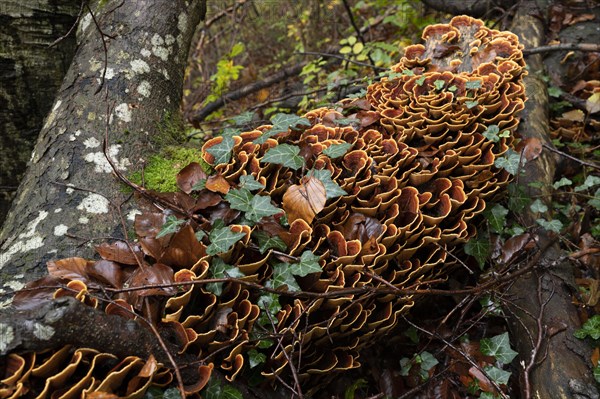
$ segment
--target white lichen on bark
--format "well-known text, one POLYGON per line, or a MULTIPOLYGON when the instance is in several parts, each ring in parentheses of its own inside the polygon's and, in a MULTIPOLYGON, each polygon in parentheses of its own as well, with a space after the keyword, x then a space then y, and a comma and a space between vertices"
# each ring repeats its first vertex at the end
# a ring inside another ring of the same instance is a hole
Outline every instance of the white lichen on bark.
POLYGON ((42 247, 44 243, 43 237, 39 235, 36 231, 38 224, 48 216, 48 211, 39 211, 38 216, 33 220, 28 223, 26 231, 18 235, 16 239, 9 240, 14 242, 12 244, 5 253, 0 254, 0 270, 6 264, 7 264, 12 257, 17 254, 27 252, 42 247))
POLYGON ((55 329, 52 326, 46 325, 39 323, 35 323, 33 327, 33 335, 37 338, 41 340, 50 340, 55 333, 55 329))
POLYGON ((4 352, 13 341, 15 338, 14 331, 13 327, 9 325, 4 323, 0 323, 0 352, 4 352))
POLYGON ((89 213, 96 214, 103 214, 108 213, 109 209, 109 201, 104 197, 98 194, 92 193, 85 197, 82 201, 77 207, 78 210, 83 210, 89 213))

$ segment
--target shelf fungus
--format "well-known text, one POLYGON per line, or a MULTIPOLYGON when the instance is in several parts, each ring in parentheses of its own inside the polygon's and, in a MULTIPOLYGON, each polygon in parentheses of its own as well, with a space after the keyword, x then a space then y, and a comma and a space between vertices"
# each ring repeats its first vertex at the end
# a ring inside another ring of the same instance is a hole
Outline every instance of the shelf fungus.
MULTIPOLYGON (((486 28, 481 21, 460 15, 447 24, 429 26, 423 33, 424 44, 411 45, 386 77, 368 87, 366 97, 343 100, 334 107, 314 109, 283 128, 275 123, 226 137, 216 137, 203 144, 203 160, 184 168, 177 179, 181 191, 160 197, 195 216, 190 220, 151 212, 135 216, 136 244, 108 244, 98 247, 102 260, 53 263, 51 276, 71 280, 72 289, 59 291, 57 295, 71 294, 93 306, 101 306, 91 293, 102 283, 112 289, 141 287, 145 289, 120 293, 105 310, 130 317, 135 311, 172 329, 181 351, 213 365, 231 380, 257 364, 248 353, 264 354, 259 369, 264 377, 289 376, 292 364, 301 383, 314 387, 332 372, 359 367, 359 352, 388 333, 414 304, 415 296, 396 290, 418 289, 447 276, 455 259, 449 255, 476 233, 474 218, 484 210, 487 202, 502 194, 511 176, 495 162, 509 152, 525 99, 523 50, 514 34, 486 28), (152 313, 142 306, 149 297, 154 299, 152 313), (204 279, 234 277, 236 281, 212 280, 202 283, 204 279), (201 162, 211 166, 211 174, 200 167, 201 162), (64 269, 72 266, 78 270, 65 274, 64 269)), ((0 398, 16 397, 27 392, 44 397, 76 397, 105 388, 122 396, 133 397, 150 384, 169 384, 169 363, 152 368, 140 358, 119 359, 94 349, 62 349, 51 353, 10 354, 4 361, 0 398)))

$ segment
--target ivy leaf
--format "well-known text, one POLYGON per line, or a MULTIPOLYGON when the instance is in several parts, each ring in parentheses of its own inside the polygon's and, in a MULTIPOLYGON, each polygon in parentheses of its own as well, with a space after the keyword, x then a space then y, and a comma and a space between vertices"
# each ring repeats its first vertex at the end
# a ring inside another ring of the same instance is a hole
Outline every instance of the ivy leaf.
POLYGON ((200 191, 206 188, 206 185, 207 179, 201 179, 193 185, 191 189, 193 190, 191 191, 200 191))
POLYGON ((444 86, 446 82, 443 80, 438 80, 434 81, 434 86, 437 90, 441 90, 444 86))
POLYGON ((466 86, 465 84, 466 89, 476 89, 481 88, 481 81, 477 80, 472 81, 466 82, 466 86))
POLYGON ((556 219, 553 219, 549 221, 548 221, 544 219, 537 219, 536 222, 545 229, 556 233, 559 234, 563 227, 563 223, 556 219))
POLYGON ((254 197, 248 189, 244 188, 238 189, 230 189, 224 198, 229 203, 231 208, 245 212, 248 212, 252 210, 251 204, 254 197))
POLYGON ((420 365, 420 375, 423 380, 427 380, 429 377, 429 370, 436 366, 440 362, 430 353, 424 350, 418 357, 417 361, 420 365))
POLYGON ((514 358, 519 354, 511 348, 508 332, 489 338, 485 338, 481 339, 480 344, 481 352, 485 355, 494 357, 499 361, 504 364, 510 364, 514 358))
POLYGON ((512 372, 508 372, 493 366, 485 366, 484 370, 487 376, 500 385, 507 385, 512 372))
POLYGON ((163 399, 181 399, 181 394, 177 388, 172 387, 165 390, 163 394, 161 395, 163 399))
POLYGON ((256 349, 252 349, 248 351, 248 355, 250 368, 253 368, 265 362, 266 362, 266 355, 263 353, 258 352, 256 349))
POLYGON ((595 379, 599 384, 600 382, 600 365, 593 368, 593 375, 595 379))
POLYGON ((258 321, 260 325, 266 326, 272 324, 267 314, 268 313, 275 324, 277 323, 276 314, 281 310, 281 306, 279 302, 279 298, 277 294, 271 293, 267 293, 260 296, 257 301, 257 304, 261 310, 261 315, 258 321))
POLYGON ((202 392, 202 397, 205 399, 243 399, 243 396, 239 390, 229 384, 222 384, 219 380, 215 378, 211 378, 208 383, 206 387, 202 392))
POLYGON ((517 174, 520 168, 521 158, 519 154, 511 150, 508 150, 504 157, 496 158, 494 165, 498 168, 503 168, 509 173, 513 175, 517 174))
POLYGON ((466 244, 464 248, 466 254, 473 256, 477 261, 482 270, 490 254, 491 249, 491 245, 487 236, 482 236, 484 237, 473 239, 475 238, 470 239, 466 244))
POLYGON ((586 177, 586 179, 582 185, 577 186, 574 190, 575 192, 579 192, 584 191, 593 187, 600 184, 600 177, 594 175, 590 175, 586 177))
POLYGON ((199 230, 195 232, 195 236, 199 243, 205 236, 206 238, 206 232, 202 230, 199 230))
POLYGON ((283 132, 287 132, 289 128, 293 128, 299 125, 302 126, 310 126, 310 121, 307 119, 293 114, 279 113, 271 117, 272 128, 262 134, 258 139, 254 140, 254 144, 261 144, 265 143, 267 139, 278 134, 283 132))
POLYGON ((296 292, 301 290, 293 275, 291 270, 292 268, 290 264, 281 262, 274 265, 273 268, 273 274, 271 278, 267 283, 266 286, 270 288, 277 289, 284 286, 287 286, 287 290, 291 292, 296 292))
POLYGON ((562 93, 562 90, 559 88, 555 86, 549 86, 547 92, 548 90, 548 94, 550 97, 559 98, 562 93))
POLYGON ((262 163, 270 162, 280 164, 291 169, 296 170, 304 166, 304 159, 299 155, 300 149, 298 146, 287 144, 281 144, 268 150, 265 154, 261 160, 262 163))
POLYGON ((286 243, 278 236, 271 236, 267 233, 263 231, 253 231, 253 236, 257 239, 260 253, 262 254, 266 252, 267 250, 271 249, 275 249, 281 251, 286 251, 287 247, 286 243))
POLYGON ((332 159, 334 159, 340 157, 346 154, 346 153, 352 146, 352 144, 348 143, 341 143, 339 144, 333 144, 324 150, 323 149, 323 153, 332 159))
POLYGON ((414 72, 410 69, 407 69, 402 71, 402 75, 409 76, 414 76, 414 72))
POLYGON ((252 121, 253 118, 255 113, 251 111, 246 111, 230 119, 237 125, 243 125, 248 123, 252 121))
POLYGON ((535 213, 544 213, 548 211, 548 207, 539 199, 536 199, 530 206, 530 210, 535 213))
POLYGON ((297 276, 303 277, 311 273, 321 272, 322 270, 319 264, 319 256, 315 255, 310 251, 306 250, 308 251, 304 251, 300 258, 300 261, 292 267, 292 273, 297 276))
POLYGON ((283 211, 271 204, 271 200, 270 196, 265 196, 255 195, 252 199, 250 205, 250 209, 245 215, 247 219, 251 222, 256 223, 260 221, 263 217, 272 216, 283 211))
POLYGON ((240 180, 240 187, 248 190, 251 191, 263 189, 265 188, 265 186, 257 181, 255 179, 253 175, 242 175, 239 180, 240 180))
MULTIPOLYGON (((244 274, 240 271, 238 267, 226 264, 220 257, 214 257, 211 263, 211 266, 209 270, 211 277, 215 279, 226 278, 237 278, 244 277, 244 274)), ((217 296, 221 295, 224 282, 220 282, 218 283, 207 283, 205 287, 209 291, 217 296)))
POLYGON ((597 189, 594 195, 594 198, 590 199, 588 202, 589 205, 597 209, 598 210, 600 210, 600 188, 598 189, 597 189))
POLYGON ((496 125, 490 125, 482 135, 487 139, 493 142, 498 142, 500 139, 499 134, 498 136, 499 131, 499 127, 496 125))
POLYGON ((568 186, 572 185, 573 182, 569 179, 565 177, 562 177, 561 179, 553 184, 554 189, 557 189, 564 186, 568 186))
POLYGON ((509 211, 500 204, 496 204, 490 209, 486 209, 484 214, 492 230, 497 233, 501 233, 506 223, 506 217, 509 211))
POLYGON ((456 85, 453 85, 449 87, 448 90, 448 91, 453 92, 454 92, 458 89, 456 85))
POLYGON ((477 100, 473 100, 471 101, 466 101, 465 104, 469 110, 473 108, 479 104, 477 100))
POLYGON ((169 217, 168 215, 165 222, 162 226, 161 229, 155 238, 160 238, 165 236, 169 234, 177 232, 179 230, 179 226, 185 222, 182 218, 181 220, 171 214, 169 217))
POLYGON ((508 203, 508 208, 512 211, 516 213, 521 212, 525 207, 531 203, 531 198, 527 195, 522 187, 516 184, 510 184, 508 187, 509 196, 508 203))
POLYGON ((595 340, 600 339, 600 315, 595 315, 590 318, 583 324, 582 328, 575 331, 574 336, 580 339, 584 339, 588 336, 595 340))
POLYGON ((424 76, 422 76, 415 81, 415 82, 418 86, 422 86, 424 84, 426 77, 424 76))
POLYGON ((220 132, 220 135, 224 137, 232 137, 240 134, 241 132, 241 130, 237 128, 229 127, 227 127, 220 132))
POLYGON ((213 229, 209 234, 209 238, 211 243, 206 249, 206 253, 209 255, 217 255, 215 254, 226 252, 246 234, 242 232, 232 232, 228 225, 224 227, 215 229, 213 229))
POLYGON ((207 149, 207 152, 215 157, 215 165, 226 163, 230 161, 234 144, 233 137, 229 136, 225 136, 220 143, 207 149))
POLYGON ((326 195, 326 199, 330 199, 339 197, 347 194, 345 190, 344 190, 335 182, 332 179, 331 171, 327 169, 312 169, 309 174, 310 174, 322 182, 325 188, 326 195))

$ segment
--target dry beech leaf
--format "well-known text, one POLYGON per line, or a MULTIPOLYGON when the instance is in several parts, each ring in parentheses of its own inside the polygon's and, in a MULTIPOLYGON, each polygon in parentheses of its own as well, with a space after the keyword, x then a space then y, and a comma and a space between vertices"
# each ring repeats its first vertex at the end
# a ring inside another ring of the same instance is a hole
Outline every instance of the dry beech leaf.
POLYGON ((287 215, 290 224, 297 219, 301 219, 310 224, 318 213, 323 209, 326 202, 326 192, 325 187, 321 181, 312 176, 303 178, 300 184, 290 186, 283 196, 283 202, 282 206, 287 215))
POLYGON ((591 114, 595 113, 600 112, 600 91, 591 95, 586 101, 586 110, 591 114))
POLYGON ((523 156, 528 162, 538 158, 542 151, 542 143, 540 139, 535 137, 531 137, 523 140, 521 143, 523 150, 523 156))
POLYGON ((96 280, 101 282, 105 284, 107 283, 115 288, 122 288, 123 282, 125 277, 121 266, 114 262, 106 260, 99 260, 88 266, 88 275, 96 280))
POLYGON ((94 263, 82 258, 74 257, 72 258, 67 258, 59 260, 49 261, 47 265, 49 275, 56 278, 70 280, 80 280, 86 283, 90 282, 87 270, 89 262, 91 264, 94 263))
POLYGON ((193 229, 188 223, 184 227, 180 228, 178 232, 172 237, 167 248, 163 252, 159 260, 160 262, 173 267, 182 268, 191 268, 201 257, 206 255, 206 247, 202 244, 198 242, 193 229))
POLYGON ((103 259, 129 265, 135 265, 141 260, 143 255, 142 252, 137 245, 131 245, 134 251, 133 253, 129 246, 124 241, 117 241, 111 244, 107 243, 103 243, 97 246, 96 245, 96 250, 103 259))
POLYGON ((176 177, 177 185, 184 193, 188 194, 192 192, 192 189, 200 180, 208 178, 206 174, 199 164, 195 162, 192 162, 184 168, 178 173, 176 177))
MULTIPOLYGON (((45 289, 39 289, 24 291, 17 291, 11 305, 16 309, 21 310, 29 310, 34 309, 41 305, 41 304, 51 300, 55 291, 55 288, 49 288, 45 289)), ((47 286, 51 287, 59 284, 59 279, 50 276, 46 276, 41 279, 28 283, 25 288, 31 288, 47 286)))
POLYGON ((596 347, 593 352, 591 357, 591 361, 594 367, 597 367, 600 359, 600 348, 598 347, 596 347))
POLYGON ((526 250, 530 248, 535 242, 533 238, 529 233, 525 233, 520 235, 514 236, 508 239, 502 246, 500 255, 498 261, 502 264, 507 264, 513 260, 518 256, 524 254, 526 250))
MULTIPOLYGON (((147 264, 135 270, 129 279, 127 286, 131 287, 154 286, 152 285, 172 284, 174 280, 174 274, 172 268, 164 264, 157 263, 151 266, 147 264)), ((150 287, 139 291, 133 291, 135 297, 136 296, 167 295, 167 296, 175 294, 177 290, 173 287, 161 288, 158 287, 154 288, 150 287)))
POLYGON ((134 227, 137 236, 142 237, 155 237, 161 230, 166 220, 166 216, 161 213, 143 213, 143 214, 135 216, 134 227))
POLYGON ((563 118, 570 121, 577 122, 583 122, 585 119, 585 113, 579 109, 575 109, 564 113, 562 114, 562 118, 563 118))
POLYGON ((221 175, 219 174, 208 177, 205 188, 210 191, 225 194, 229 191, 230 187, 229 182, 221 175))
POLYGON ((156 359, 151 353, 148 359, 138 374, 138 376, 148 378, 152 376, 157 370, 158 369, 158 365, 156 359))

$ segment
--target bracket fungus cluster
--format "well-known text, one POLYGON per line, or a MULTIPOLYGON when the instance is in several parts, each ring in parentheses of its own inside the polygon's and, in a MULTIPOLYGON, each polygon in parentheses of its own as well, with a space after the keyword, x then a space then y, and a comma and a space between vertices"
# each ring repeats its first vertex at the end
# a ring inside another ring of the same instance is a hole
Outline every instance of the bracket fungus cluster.
MULTIPOLYGON (((209 177, 197 164, 188 165, 177 178, 182 191, 169 197, 189 214, 187 221, 175 220, 177 228, 164 234, 169 217, 154 212, 137 215, 135 226, 139 241, 128 246, 112 244, 99 248, 102 260, 94 262, 54 261, 52 276, 68 280, 72 291, 82 300, 91 300, 89 293, 100 282, 112 290, 144 286, 138 291, 119 292, 105 311, 131 316, 136 311, 161 320, 178 336, 180 351, 214 364, 232 380, 247 366, 249 350, 266 355, 261 374, 269 378, 288 372, 292 364, 301 383, 314 382, 329 372, 359 367, 359 351, 388 332, 413 305, 415 297, 400 290, 416 289, 448 275, 453 259, 448 255, 477 232, 471 220, 483 211, 487 201, 502 191, 511 176, 495 162, 509 150, 526 97, 522 78, 526 70, 516 35, 489 29, 480 21, 461 15, 448 24, 429 26, 422 34, 426 44, 409 46, 389 75, 368 88, 366 98, 346 99, 335 107, 312 110, 282 130, 266 124, 251 131, 213 138, 203 145, 204 162, 213 168, 209 177), (231 281, 192 284, 213 277, 237 277, 231 281), (141 303, 153 297, 156 310, 146 313, 141 303), (260 344, 270 337, 276 343, 267 349, 260 344)), ((117 381, 108 370, 103 379, 66 378, 39 359, 71 356, 90 370, 112 356, 88 349, 60 350, 37 356, 12 354, 3 364, 0 398, 16 397, 34 390, 32 381, 45 377, 56 396, 75 397, 87 390, 105 390, 134 398, 148 380, 165 381, 164 367, 155 367, 150 375, 139 358, 114 369, 136 369, 134 377, 117 381)))

